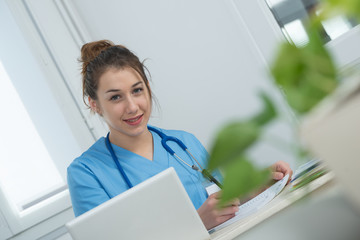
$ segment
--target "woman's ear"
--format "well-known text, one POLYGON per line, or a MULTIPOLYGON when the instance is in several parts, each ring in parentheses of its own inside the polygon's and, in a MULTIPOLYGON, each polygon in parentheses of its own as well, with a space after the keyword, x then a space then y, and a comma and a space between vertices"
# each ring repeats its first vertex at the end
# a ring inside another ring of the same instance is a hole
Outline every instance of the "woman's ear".
POLYGON ((101 116, 102 116, 102 113, 100 107, 98 105, 97 101, 89 97, 88 96, 88 101, 91 109, 94 113, 95 112, 101 116))

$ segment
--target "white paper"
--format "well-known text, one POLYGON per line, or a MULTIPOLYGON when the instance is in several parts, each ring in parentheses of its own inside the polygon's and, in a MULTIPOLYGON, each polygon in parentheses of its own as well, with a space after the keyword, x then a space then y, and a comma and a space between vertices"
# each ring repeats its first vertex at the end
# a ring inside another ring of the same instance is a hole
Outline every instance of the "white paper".
POLYGON ((211 232, 209 233, 216 231, 229 225, 256 212, 261 208, 271 201, 276 195, 278 195, 285 186, 289 178, 289 175, 286 175, 284 178, 278 181, 270 187, 252 199, 243 204, 239 207, 239 211, 236 214, 236 216, 208 231, 211 232))
POLYGON ((210 195, 217 192, 221 190, 216 184, 213 184, 207 187, 206 186, 206 190, 209 197, 210 195))

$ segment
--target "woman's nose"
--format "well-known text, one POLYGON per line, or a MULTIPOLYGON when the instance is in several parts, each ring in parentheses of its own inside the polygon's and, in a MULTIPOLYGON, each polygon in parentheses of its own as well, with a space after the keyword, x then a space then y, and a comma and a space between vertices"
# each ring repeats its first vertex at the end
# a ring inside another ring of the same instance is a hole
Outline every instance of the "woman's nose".
POLYGON ((128 97, 127 100, 127 106, 126 110, 128 114, 132 114, 137 112, 138 108, 138 106, 135 100, 136 99, 131 98, 133 97, 128 97))

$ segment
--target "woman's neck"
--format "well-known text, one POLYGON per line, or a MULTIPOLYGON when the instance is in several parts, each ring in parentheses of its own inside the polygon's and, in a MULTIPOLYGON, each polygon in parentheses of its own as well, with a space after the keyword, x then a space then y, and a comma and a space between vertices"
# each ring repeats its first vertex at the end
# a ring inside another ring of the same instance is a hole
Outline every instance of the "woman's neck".
POLYGON ((152 161, 153 159, 153 140, 151 132, 146 129, 143 133, 137 136, 119 136, 119 135, 115 133, 115 134, 110 131, 110 142, 120 147, 139 155, 148 159, 152 161))

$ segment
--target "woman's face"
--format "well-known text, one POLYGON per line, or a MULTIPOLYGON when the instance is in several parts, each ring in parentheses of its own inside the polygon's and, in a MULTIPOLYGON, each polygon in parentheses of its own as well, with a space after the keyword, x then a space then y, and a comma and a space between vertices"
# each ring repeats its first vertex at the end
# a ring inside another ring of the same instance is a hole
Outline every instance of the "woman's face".
POLYGON ((151 101, 150 94, 143 79, 141 77, 136 71, 131 68, 118 69, 114 68, 109 68, 100 78, 97 93, 98 100, 89 99, 90 105, 92 109, 102 116, 108 125, 112 136, 115 137, 135 137, 140 135, 147 129, 147 125, 151 112, 151 101))

